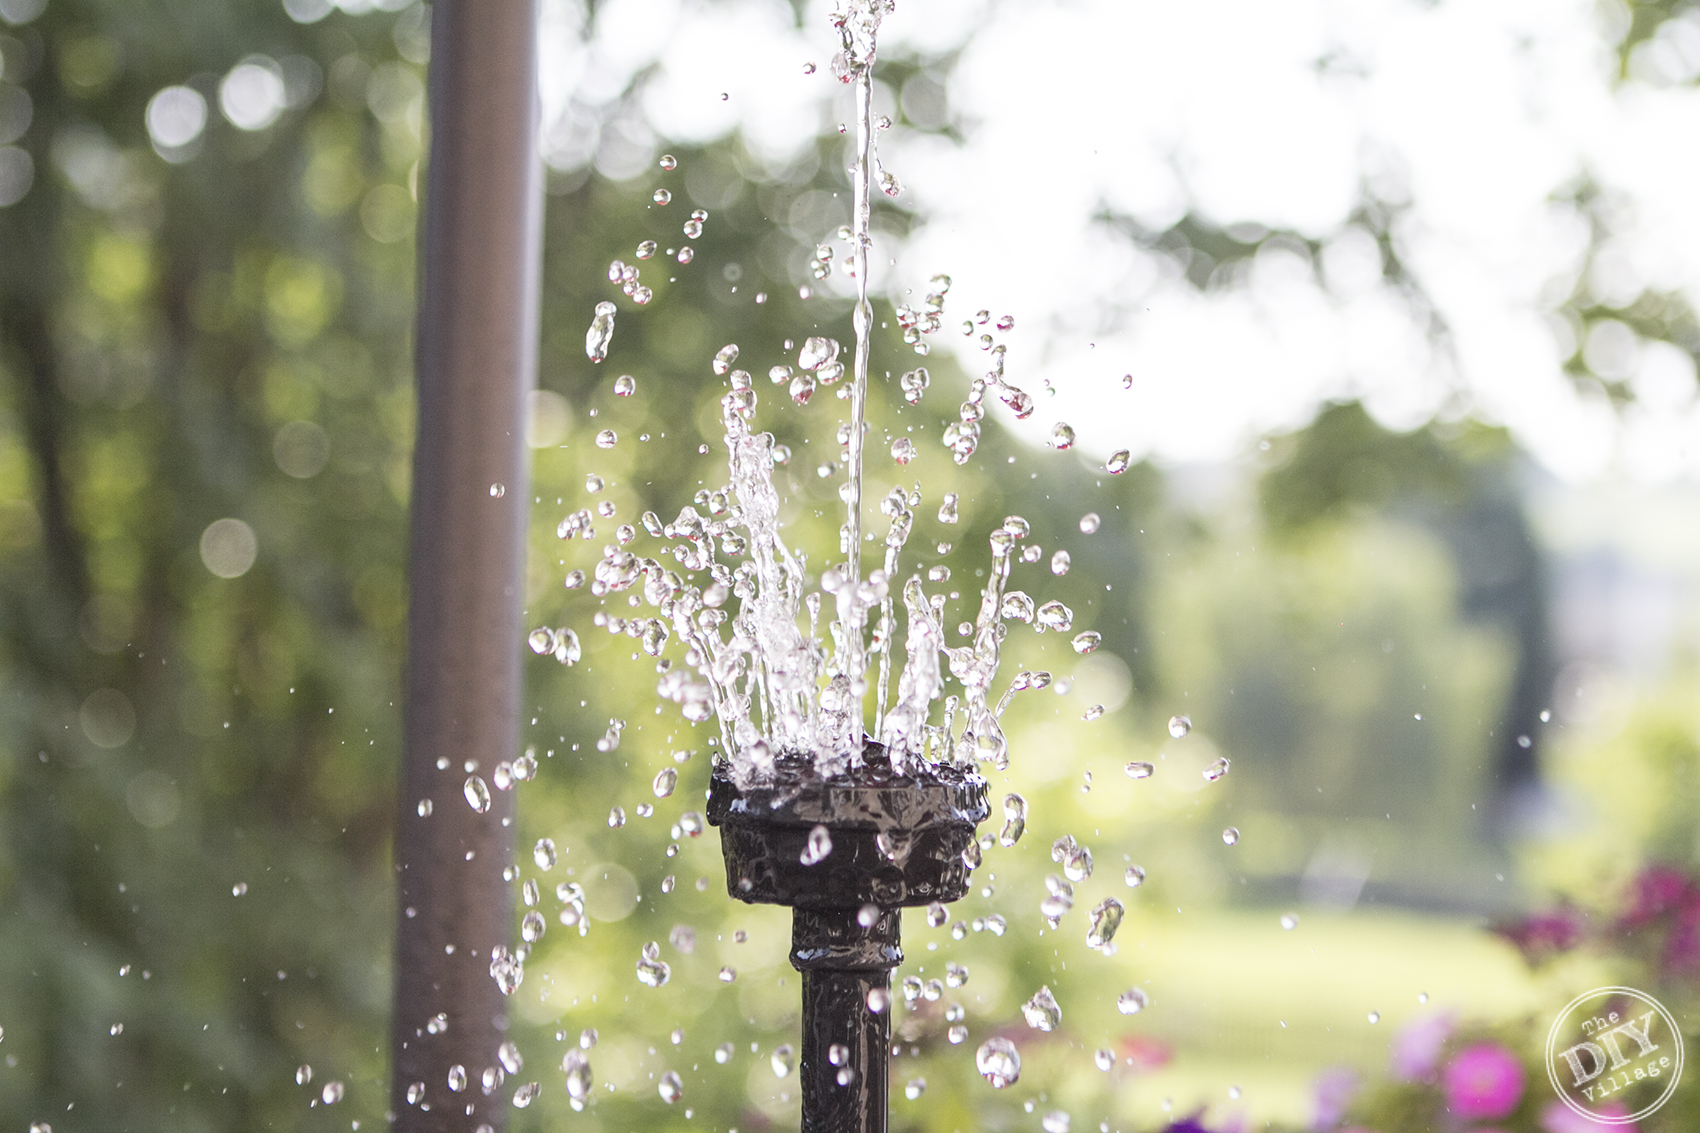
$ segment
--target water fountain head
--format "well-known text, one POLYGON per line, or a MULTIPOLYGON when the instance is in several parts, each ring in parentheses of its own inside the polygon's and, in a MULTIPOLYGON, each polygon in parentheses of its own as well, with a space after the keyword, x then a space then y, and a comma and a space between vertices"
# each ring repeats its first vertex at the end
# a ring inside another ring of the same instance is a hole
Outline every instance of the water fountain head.
POLYGON ((804 1133, 882 1133, 887 1127, 892 971, 901 961, 899 908, 955 901, 967 893, 973 863, 979 862, 975 827, 989 815, 985 780, 972 769, 953 764, 917 763, 896 772, 883 745, 867 741, 860 762, 847 773, 825 778, 810 755, 780 757, 771 778, 747 787, 738 786, 728 765, 717 764, 711 779, 707 820, 721 829, 729 895, 743 901, 794 907, 792 963, 803 975, 803 1027, 800 1066, 804 1133))
POLYGON ((854 912, 869 904, 885 909, 954 901, 966 894, 971 870, 967 858, 977 825, 989 815, 985 780, 975 771, 953 764, 920 764, 902 773, 895 772, 882 744, 867 741, 860 766, 841 776, 823 777, 809 756, 780 757, 771 780, 741 789, 723 764, 713 772, 707 813, 710 823, 721 827, 729 895, 746 902, 784 905, 809 910, 846 909, 854 912))

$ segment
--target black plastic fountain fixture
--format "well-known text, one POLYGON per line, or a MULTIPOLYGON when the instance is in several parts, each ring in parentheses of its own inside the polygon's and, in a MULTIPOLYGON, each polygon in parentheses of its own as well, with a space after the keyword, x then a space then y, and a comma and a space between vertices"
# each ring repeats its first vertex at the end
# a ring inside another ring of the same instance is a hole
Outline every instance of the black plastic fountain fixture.
POLYGON ((861 764, 842 776, 822 777, 809 756, 782 756, 770 781, 740 789, 725 761, 717 761, 711 780, 707 820, 720 828, 730 896, 746 902, 784 905, 794 908, 791 962, 803 975, 800 1067, 803 1133, 883 1133, 887 1129, 893 969, 901 963, 900 908, 959 900, 967 892, 971 871, 965 855, 989 809, 985 780, 971 769, 950 764, 921 764, 908 774, 895 774, 884 746, 868 740, 861 764), (817 827, 824 827, 831 849, 822 857, 817 827))

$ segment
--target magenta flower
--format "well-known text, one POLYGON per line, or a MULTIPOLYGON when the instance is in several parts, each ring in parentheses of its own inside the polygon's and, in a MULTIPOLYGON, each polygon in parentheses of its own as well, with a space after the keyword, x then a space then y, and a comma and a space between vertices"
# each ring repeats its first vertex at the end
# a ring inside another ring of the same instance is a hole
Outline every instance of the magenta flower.
POLYGON ((1585 914, 1573 907, 1561 906, 1544 912, 1533 914, 1523 920, 1498 927, 1495 931, 1522 951, 1527 960, 1534 962, 1575 947, 1582 940, 1585 924, 1585 914))
POLYGON ((1344 1118, 1345 1112, 1358 1088, 1358 1075, 1348 1068, 1336 1067, 1322 1072, 1315 1083, 1315 1114, 1312 1124, 1314 1130, 1324 1131, 1335 1129, 1344 1118))
POLYGON ((1691 901, 1678 914, 1664 942, 1662 965, 1668 975, 1691 975, 1700 969, 1700 901, 1691 901))
POLYGON ((1682 903, 1690 888, 1689 878, 1681 871, 1668 865, 1654 865, 1646 868, 1631 882, 1628 905, 1619 922, 1622 927, 1631 928, 1644 926, 1682 903))
POLYGON ((1484 1043, 1469 1047, 1458 1053, 1446 1067, 1443 1080, 1449 1112, 1467 1120, 1504 1118, 1515 1109, 1524 1092, 1526 1078, 1522 1064, 1512 1053, 1498 1044, 1484 1043))
POLYGON ((1451 1012, 1420 1017, 1408 1024, 1395 1035, 1390 1051, 1391 1071, 1396 1080, 1408 1082, 1432 1081, 1438 1071, 1441 1052, 1454 1029, 1454 1016, 1451 1012))
POLYGON ((1185 1118, 1172 1123, 1164 1129, 1164 1133, 1213 1133, 1201 1124, 1201 1114, 1185 1118))

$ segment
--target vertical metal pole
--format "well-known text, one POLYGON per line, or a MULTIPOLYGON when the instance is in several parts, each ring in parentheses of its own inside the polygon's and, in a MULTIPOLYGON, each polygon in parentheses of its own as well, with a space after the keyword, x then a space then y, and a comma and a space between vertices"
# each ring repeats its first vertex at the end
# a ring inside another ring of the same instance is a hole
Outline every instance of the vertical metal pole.
POLYGON ((887 1133, 889 1117, 889 1072, 891 1036, 891 971, 902 962, 899 909, 882 910, 872 926, 859 925, 857 909, 817 910, 798 909, 794 911, 791 962, 803 975, 801 1054, 799 1072, 802 1094, 802 1133, 887 1133), (886 1004, 876 1013, 867 1000, 876 989, 884 991, 886 1004))
POLYGON ((434 8, 429 88, 430 139, 424 194, 416 357, 418 421, 413 473, 409 627, 399 819, 395 843, 399 890, 392 1038, 392 1101, 396 1129, 409 1133, 503 1129, 506 1090, 485 1096, 480 1076, 496 1065, 506 1026, 506 1003, 489 971, 492 946, 511 944, 514 901, 501 872, 512 861, 511 794, 494 789, 494 767, 518 754, 525 529, 529 489, 523 418, 537 363, 541 213, 535 0, 438 0, 434 8), (485 814, 470 807, 462 788, 473 773, 489 784, 493 803, 485 814))

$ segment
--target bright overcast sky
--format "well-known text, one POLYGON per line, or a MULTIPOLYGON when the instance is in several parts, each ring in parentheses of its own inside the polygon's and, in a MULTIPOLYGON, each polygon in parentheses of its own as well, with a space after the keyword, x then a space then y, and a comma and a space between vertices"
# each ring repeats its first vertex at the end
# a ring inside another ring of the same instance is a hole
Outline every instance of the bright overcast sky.
MULTIPOLYGON (((1027 422, 1037 443, 1059 419, 1075 425, 1083 449, 1100 457, 1121 447, 1168 462, 1231 458, 1262 432, 1301 425, 1324 398, 1361 397, 1384 423, 1402 428, 1463 410, 1506 426, 1560 478, 1700 479, 1700 411, 1687 355, 1657 343, 1600 353, 1629 376, 1641 404, 1620 416, 1566 378, 1551 312, 1582 266, 1587 223, 1552 196, 1585 173, 1626 201, 1595 289, 1700 286, 1700 91, 1638 80, 1617 86, 1597 0, 1489 0, 1433 5, 1407 0, 1227 0, 1205 5, 1132 0, 900 0, 881 37, 886 54, 964 49, 947 87, 951 112, 967 129, 964 146, 897 128, 881 136, 881 157, 927 222, 876 284, 897 296, 943 270, 954 278, 947 326, 981 306, 1016 317, 1008 374, 1036 393, 1048 378, 1057 390, 1027 422), (1220 225, 1253 222, 1325 240, 1326 288, 1290 252, 1260 255, 1245 287, 1198 293, 1090 220, 1105 205, 1160 230, 1190 208, 1220 225), (1339 234, 1364 182, 1411 202, 1398 233, 1409 267, 1451 331, 1450 347, 1436 348, 1405 301, 1380 286, 1367 240, 1339 234)), ((590 44, 575 0, 545 0, 545 118, 555 119, 569 102, 606 103, 638 67, 660 64, 642 106, 660 138, 701 142, 741 128, 753 149, 782 163, 822 127, 848 117, 847 91, 826 76, 835 38, 819 2, 798 31, 783 0, 607 0, 590 44)), ((1681 24, 1656 58, 1668 72, 1700 71, 1700 24, 1681 24)), ((983 359, 952 331, 943 338, 973 371, 983 359)))

